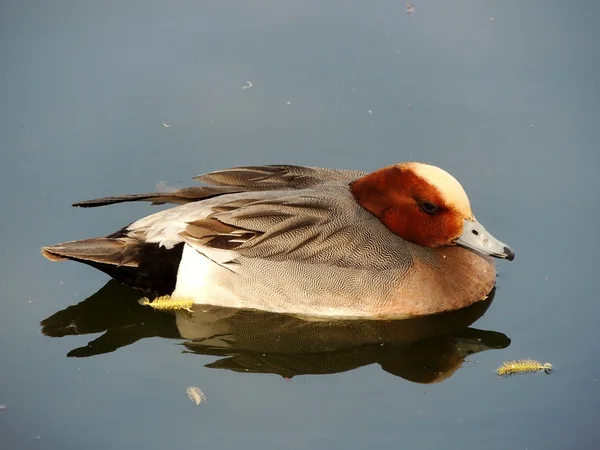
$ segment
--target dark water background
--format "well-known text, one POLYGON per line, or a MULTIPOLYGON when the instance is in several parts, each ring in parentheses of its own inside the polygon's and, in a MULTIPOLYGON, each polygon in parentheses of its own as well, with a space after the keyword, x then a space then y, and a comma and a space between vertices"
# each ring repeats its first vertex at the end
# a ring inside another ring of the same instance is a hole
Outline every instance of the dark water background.
POLYGON ((10 1, 0 5, 0 187, 2 194, 0 221, 0 406, 0 449, 206 448, 211 449, 405 448, 410 449, 598 449, 600 407, 597 272, 598 253, 600 133, 600 3, 589 1, 415 1, 416 13, 409 17, 401 1, 232 0, 222 1, 10 1), (325 362, 243 355, 234 364, 265 368, 269 375, 205 366, 223 360, 216 352, 184 352, 173 320, 113 301, 130 294, 122 292, 86 309, 69 310, 89 334, 56 339, 42 335, 39 321, 94 294, 108 279, 101 273, 74 263, 51 264, 39 255, 41 245, 106 234, 152 211, 145 204, 80 211, 69 206, 74 201, 100 196, 154 190, 160 181, 170 186, 188 185, 200 173, 235 165, 285 163, 370 170, 404 160, 429 161, 453 173, 468 191, 476 216, 493 234, 517 250, 514 263, 500 262, 496 298, 474 328, 492 332, 461 337, 490 344, 490 350, 473 355, 441 383, 424 383, 412 370, 446 358, 462 341, 385 352, 371 347, 325 362), (503 361, 526 357, 553 363, 554 373, 498 379, 493 370, 503 361), (83 359, 65 355, 102 335, 102 326, 115 328, 98 351, 118 350, 83 359), (186 396, 187 386, 198 386, 208 399, 196 407, 186 396), (337 369, 334 374, 304 375, 310 368, 337 369))

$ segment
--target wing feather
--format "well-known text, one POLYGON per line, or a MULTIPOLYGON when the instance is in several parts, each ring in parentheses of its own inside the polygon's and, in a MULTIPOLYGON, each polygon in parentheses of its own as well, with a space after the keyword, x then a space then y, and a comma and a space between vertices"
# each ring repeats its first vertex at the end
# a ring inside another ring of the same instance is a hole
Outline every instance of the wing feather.
POLYGON ((345 181, 349 182, 366 174, 365 172, 346 170, 340 170, 292 165, 264 165, 262 166, 245 166, 219 170, 198 176, 193 179, 214 186, 233 186, 243 188, 248 191, 291 189, 302 189, 314 187, 324 182, 339 181, 345 181))
POLYGON ((170 191, 105 197, 77 202, 72 206, 87 208, 130 202, 146 201, 154 205, 161 205, 166 203, 183 204, 200 201, 227 194, 256 191, 287 190, 295 190, 311 188, 323 183, 335 181, 344 181, 349 182, 366 174, 360 171, 338 170, 290 165, 267 165, 263 166, 245 166, 219 170, 193 178, 204 183, 209 186, 189 187, 170 191))
POLYGON ((276 198, 245 203, 241 202, 238 208, 210 213, 207 218, 189 222, 180 235, 186 242, 202 252, 202 247, 225 250, 235 250, 238 255, 257 258, 285 259, 289 258, 300 259, 312 259, 329 246, 327 242, 333 234, 342 233, 347 228, 340 223, 342 211, 335 212, 329 196, 318 197, 310 195, 276 198))

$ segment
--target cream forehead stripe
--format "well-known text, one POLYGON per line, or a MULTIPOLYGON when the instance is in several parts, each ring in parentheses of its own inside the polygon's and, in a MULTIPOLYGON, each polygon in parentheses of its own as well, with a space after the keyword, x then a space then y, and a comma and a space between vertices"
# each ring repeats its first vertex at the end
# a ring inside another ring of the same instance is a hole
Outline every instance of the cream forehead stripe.
POLYGON ((438 167, 421 163, 410 163, 403 165, 409 168, 418 176, 436 188, 447 203, 453 206, 466 218, 472 218, 473 215, 468 197, 460 183, 449 173, 438 167))

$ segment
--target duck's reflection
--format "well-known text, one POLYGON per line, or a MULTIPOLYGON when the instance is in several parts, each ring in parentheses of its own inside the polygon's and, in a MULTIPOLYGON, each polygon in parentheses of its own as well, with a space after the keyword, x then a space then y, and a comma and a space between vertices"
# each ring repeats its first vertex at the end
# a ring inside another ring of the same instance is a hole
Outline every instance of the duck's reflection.
POLYGON ((42 322, 42 330, 45 335, 53 337, 95 333, 105 333, 84 347, 75 349, 67 354, 72 357, 86 357, 113 351, 147 337, 159 337, 184 340, 185 352, 223 357, 206 366, 240 372, 278 374, 288 378, 304 374, 325 374, 342 372, 377 362, 387 372, 415 382, 426 383, 438 382, 451 376, 462 364, 468 355, 488 350, 506 348, 511 340, 502 333, 467 328, 483 315, 493 300, 494 290, 487 299, 463 310, 415 319, 391 321, 360 320, 310 321, 287 315, 209 306, 195 306, 192 313, 182 312, 174 315, 155 311, 136 302, 140 294, 112 280, 96 293, 84 301, 56 313, 42 322))

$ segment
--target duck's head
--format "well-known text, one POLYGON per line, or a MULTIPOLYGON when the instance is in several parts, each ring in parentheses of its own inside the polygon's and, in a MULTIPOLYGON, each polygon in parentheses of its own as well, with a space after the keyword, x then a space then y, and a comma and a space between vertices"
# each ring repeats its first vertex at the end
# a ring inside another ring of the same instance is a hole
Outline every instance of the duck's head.
POLYGON ((384 168, 358 179, 351 184, 351 191, 359 204, 377 217, 388 229, 404 239, 415 244, 432 248, 458 245, 486 255, 513 260, 515 255, 511 248, 491 235, 475 218, 471 210, 469 199, 461 185, 452 175, 437 167, 423 163, 407 162, 384 168))

